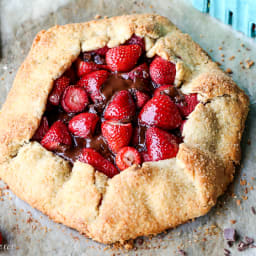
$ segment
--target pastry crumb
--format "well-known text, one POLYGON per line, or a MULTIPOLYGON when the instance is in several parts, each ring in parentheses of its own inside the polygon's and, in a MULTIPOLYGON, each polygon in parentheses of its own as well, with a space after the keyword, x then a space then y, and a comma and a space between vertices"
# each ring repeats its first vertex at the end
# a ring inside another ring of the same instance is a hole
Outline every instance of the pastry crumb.
POLYGON ((227 68, 225 72, 229 74, 232 74, 234 72, 229 68, 227 68))

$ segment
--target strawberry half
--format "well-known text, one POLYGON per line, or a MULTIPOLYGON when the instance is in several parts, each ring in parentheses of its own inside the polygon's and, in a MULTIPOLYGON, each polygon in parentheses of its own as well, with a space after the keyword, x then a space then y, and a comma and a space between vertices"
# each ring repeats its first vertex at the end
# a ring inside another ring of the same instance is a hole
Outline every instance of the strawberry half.
POLYGON ((177 153, 179 148, 178 139, 177 137, 167 132, 155 127, 150 127, 146 132, 146 145, 148 153, 149 156, 151 161, 157 161, 171 158, 175 157, 177 153))
POLYGON ((137 89, 135 93, 136 99, 136 104, 137 108, 141 108, 145 105, 148 100, 150 100, 150 96, 147 94, 138 90, 137 89))
POLYGON ((89 101, 87 94, 84 88, 77 86, 71 85, 73 86, 68 86, 65 90, 62 97, 61 103, 62 107, 66 112, 71 113, 75 113, 83 111, 87 105, 88 105, 89 101))
POLYGON ((157 84, 163 85, 166 84, 173 84, 175 79, 176 73, 176 65, 158 56, 156 56, 150 65, 150 75, 152 80, 157 84))
POLYGON ((100 65, 97 64, 93 62, 88 62, 82 61, 79 57, 77 61, 76 60, 77 71, 77 75, 80 77, 86 74, 96 71, 100 69, 100 65))
POLYGON ((166 90, 166 93, 169 89, 173 87, 173 85, 163 85, 161 86, 156 89, 155 89, 153 97, 154 95, 154 97, 157 96, 161 95, 165 93, 166 90))
POLYGON ((139 119, 140 123, 165 129, 174 129, 180 126, 181 125, 182 119, 178 109, 174 102, 171 100, 169 96, 163 95, 159 95, 161 96, 154 97, 146 103, 146 104, 142 109, 139 115, 139 119))
POLYGON ((129 78, 135 82, 137 78, 141 80, 145 83, 148 83, 149 79, 150 78, 148 65, 145 63, 142 64, 136 67, 127 74, 129 78))
POLYGON ((184 118, 185 117, 187 116, 195 109, 196 105, 200 102, 197 99, 197 94, 192 94, 188 95, 185 95, 185 101, 178 103, 177 102, 178 109, 179 107, 180 112, 184 118))
POLYGON ((72 142, 71 137, 66 126, 63 122, 59 120, 54 123, 45 135, 41 141, 41 145, 47 149, 50 150, 56 150, 60 148, 61 146, 66 145, 70 146, 72 142))
POLYGON ((125 44, 129 45, 133 45, 135 44, 140 46, 141 47, 143 52, 145 51, 145 45, 144 38, 138 36, 134 34, 131 38, 127 40, 125 44))
POLYGON ((133 100, 132 96, 129 91, 125 90, 124 90, 117 92, 114 96, 112 100, 108 105, 105 110, 104 114, 104 118, 107 120, 114 120, 126 122, 131 120, 135 114, 135 104, 133 100))
POLYGON ((84 138, 88 137, 89 135, 93 135, 94 131, 95 131, 96 125, 99 120, 99 118, 96 114, 92 113, 81 113, 72 118, 69 122, 68 127, 71 133, 72 133, 77 136, 84 138))
POLYGON ((61 97, 63 93, 67 86, 69 86, 70 82, 70 78, 66 77, 67 76, 63 76, 55 80, 55 81, 53 89, 51 93, 50 94, 48 99, 51 104, 56 106, 59 105, 61 97))
POLYGON ((85 75, 79 80, 77 85, 85 88, 90 97, 94 103, 101 102, 103 99, 101 94, 100 93, 100 88, 104 82, 105 82, 109 75, 109 73, 105 70, 100 70, 89 74, 85 75))
POLYGON ((95 150, 91 148, 84 148, 82 151, 82 152, 79 157, 79 161, 92 165, 94 168, 103 173, 110 178, 111 178, 117 174, 119 173, 117 169, 110 161, 106 159, 100 154, 95 150))
POLYGON ((102 133, 104 137, 108 143, 110 149, 115 153, 116 153, 123 147, 128 145, 131 139, 133 129, 131 123, 124 124, 116 122, 108 121, 106 121, 102 123, 101 127, 102 133))
POLYGON ((49 126, 47 118, 44 116, 41 121, 41 122, 32 139, 37 141, 41 141, 42 139, 48 131, 49 130, 49 126))
POLYGON ((135 164, 136 165, 142 164, 141 163, 141 158, 140 154, 135 148, 131 147, 123 147, 123 148, 119 150, 116 156, 116 163, 117 167, 121 170, 123 170, 135 164))
POLYGON ((107 64, 112 71, 126 72, 130 70, 134 67, 138 60, 142 52, 141 46, 133 44, 135 45, 123 45, 113 48, 109 49, 106 54, 106 60, 107 64))

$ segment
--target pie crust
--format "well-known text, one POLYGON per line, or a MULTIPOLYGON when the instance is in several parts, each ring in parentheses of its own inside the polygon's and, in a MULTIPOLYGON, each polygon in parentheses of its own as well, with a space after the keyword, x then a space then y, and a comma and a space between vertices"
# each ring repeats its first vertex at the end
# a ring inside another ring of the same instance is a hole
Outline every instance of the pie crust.
POLYGON ((104 243, 122 242, 143 235, 155 234, 207 213, 216 202, 218 196, 222 194, 233 179, 235 167, 240 161, 240 143, 248 110, 249 101, 246 95, 190 37, 179 30, 167 19, 158 15, 147 14, 116 17, 78 24, 70 24, 63 26, 56 26, 46 31, 42 31, 36 36, 28 56, 19 69, 10 92, 0 114, 0 176, 16 195, 54 220, 77 230, 95 240, 104 243), (176 158, 154 162, 147 162, 139 166, 132 166, 111 179, 99 172, 89 165, 78 161, 71 167, 68 162, 42 147, 38 142, 29 142, 38 127, 46 106, 48 96, 53 86, 54 80, 61 76, 82 51, 90 51, 104 46, 113 47, 123 43, 134 34, 145 38, 147 57, 158 55, 175 63, 177 72, 175 83, 184 94, 197 93, 200 102, 189 116, 183 130, 184 143, 180 144, 179 151, 176 158))

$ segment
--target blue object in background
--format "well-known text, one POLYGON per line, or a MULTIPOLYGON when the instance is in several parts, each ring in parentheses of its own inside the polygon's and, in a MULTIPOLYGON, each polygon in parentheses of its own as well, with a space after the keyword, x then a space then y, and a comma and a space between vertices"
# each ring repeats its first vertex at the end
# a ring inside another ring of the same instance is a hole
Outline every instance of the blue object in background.
POLYGON ((208 13, 212 16, 220 20, 226 24, 231 25, 235 29, 243 33, 248 36, 256 39, 256 0, 192 0, 194 7, 201 11, 201 12, 208 13))

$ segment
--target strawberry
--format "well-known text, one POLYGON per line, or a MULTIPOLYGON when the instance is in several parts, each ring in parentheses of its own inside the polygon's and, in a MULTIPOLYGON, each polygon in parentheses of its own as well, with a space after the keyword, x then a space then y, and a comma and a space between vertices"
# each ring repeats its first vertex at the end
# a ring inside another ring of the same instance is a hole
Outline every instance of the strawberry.
POLYGON ((197 99, 197 94, 192 94, 188 95, 185 95, 185 101, 178 103, 177 102, 178 109, 179 107, 180 112, 184 118, 185 117, 187 116, 195 109, 196 105, 200 102, 197 99))
POLYGON ((141 46, 133 44, 135 45, 123 45, 113 48, 109 49, 106 54, 106 60, 107 64, 112 71, 126 72, 130 70, 134 67, 142 52, 141 46))
POLYGON ((131 38, 127 40, 125 44, 128 45, 135 45, 133 44, 139 45, 142 49, 143 53, 145 50, 145 45, 144 38, 142 38, 134 34, 131 38))
POLYGON ((47 149, 50 150, 56 150, 60 148, 61 146, 66 145, 70 146, 72 142, 71 137, 66 126, 62 121, 59 120, 54 123, 45 135, 41 141, 41 145, 47 149))
POLYGON ((139 119, 140 123, 165 129, 174 129, 180 126, 182 119, 181 117, 178 109, 174 103, 170 98, 169 96, 165 95, 159 95, 161 96, 154 97, 146 103, 146 104, 142 109, 139 115, 139 119))
POLYGON ((127 90, 124 90, 117 92, 114 96, 112 100, 108 105, 105 110, 104 114, 104 118, 108 120, 116 120, 125 122, 130 121, 134 117, 135 113, 135 104, 133 100, 132 95, 127 90))
POLYGON ((82 61, 79 57, 76 62, 77 70, 77 75, 80 77, 86 74, 99 70, 101 65, 96 64, 93 62, 88 62, 82 61))
POLYGON ((145 83, 148 83, 150 75, 149 77, 149 69, 147 64, 145 63, 142 64, 136 67, 127 74, 129 78, 135 82, 138 78, 145 83))
POLYGON ((49 126, 47 118, 44 116, 41 121, 41 122, 32 139, 37 141, 41 141, 42 139, 48 131, 49 130, 49 126))
POLYGON ((124 124, 116 122, 108 121, 104 121, 101 126, 102 133, 104 137, 108 143, 110 149, 115 153, 116 153, 123 147, 128 145, 130 141, 132 135, 132 131, 133 129, 131 123, 124 124))
POLYGON ((111 178, 119 173, 117 169, 110 161, 106 159, 100 154, 95 150, 91 148, 84 148, 82 151, 82 152, 79 157, 79 161, 92 165, 94 168, 103 173, 110 178, 111 178))
POLYGON ((150 65, 150 75, 152 80, 157 84, 163 85, 166 84, 173 84, 175 79, 176 71, 176 65, 158 56, 156 56, 150 65))
POLYGON ((175 157, 178 151, 179 147, 178 141, 177 137, 165 131, 155 127, 150 127, 146 132, 146 145, 149 157, 150 157, 151 161, 157 161, 175 157))
POLYGON ((70 113, 74 113, 83 111, 87 105, 88 105, 89 101, 87 94, 84 88, 80 88, 82 87, 71 85, 73 86, 68 86, 65 90, 62 97, 61 103, 62 107, 66 112, 70 113))
POLYGON ((138 90, 136 90, 135 94, 136 98, 136 102, 137 108, 142 108, 150 98, 151 97, 147 94, 138 90))
POLYGON ((99 117, 96 114, 92 113, 82 113, 73 117, 69 122, 68 127, 71 133, 72 133, 77 136, 84 138, 88 137, 88 136, 93 134, 95 130, 97 122, 99 121, 99 117))
POLYGON ((141 158, 140 154, 135 148, 127 146, 128 147, 124 147, 119 150, 116 156, 116 164, 117 166, 121 171, 135 164, 136 165, 142 164, 141 163, 141 158))
POLYGON ((169 89, 173 87, 173 85, 163 85, 161 86, 156 89, 155 89, 153 97, 154 95, 154 97, 157 96, 161 95, 165 93, 165 90, 167 93, 169 89))
POLYGON ((78 86, 84 87, 94 103, 96 103, 103 100, 103 99, 100 93, 100 88, 102 85, 106 80, 108 78, 109 74, 106 70, 100 70, 83 76, 78 82, 78 86))
POLYGON ((70 80, 70 84, 75 84, 77 77, 76 79, 76 74, 72 66, 67 70, 65 71, 64 76, 68 77, 70 80))
POLYGON ((151 159, 147 151, 144 151, 140 152, 142 158, 142 162, 147 162, 151 161, 151 159))
POLYGON ((67 86, 69 86, 70 82, 70 78, 66 77, 67 76, 63 76, 55 80, 54 86, 53 89, 50 94, 48 99, 51 104, 56 106, 59 105, 61 97, 63 93, 67 86))

